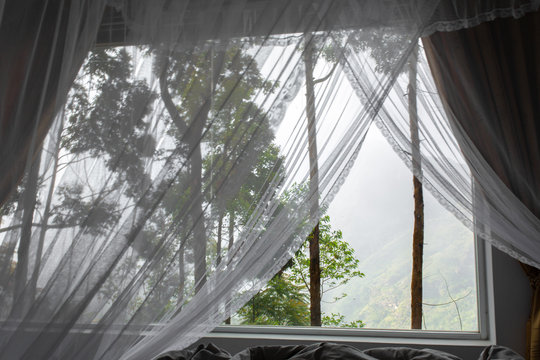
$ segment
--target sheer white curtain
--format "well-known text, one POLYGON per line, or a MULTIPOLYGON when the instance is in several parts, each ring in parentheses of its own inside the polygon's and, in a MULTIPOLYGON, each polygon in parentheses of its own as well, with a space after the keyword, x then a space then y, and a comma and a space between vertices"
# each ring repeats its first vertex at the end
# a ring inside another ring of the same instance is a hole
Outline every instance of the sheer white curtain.
MULTIPOLYGON (((0 352, 10 358, 42 358, 149 359, 166 350, 188 346, 230 316, 284 266, 314 225, 310 219, 310 208, 324 209, 340 187, 361 148, 363 139, 374 118, 406 162, 411 163, 404 113, 401 73, 421 35, 444 27, 462 27, 505 14, 519 15, 535 6, 529 2, 501 1, 474 7, 430 1, 395 2, 313 1, 113 1, 105 3, 77 1, 5 3, 0 22, 0 47, 9 57, 2 56, 0 86, 2 157, 2 207, 0 229, 0 279, 1 323, 0 352), (318 164, 310 168, 306 114, 304 49, 313 48, 318 164), (309 191, 310 173, 318 172, 318 192, 309 191)), ((426 101, 422 144, 424 184, 465 222, 474 221, 468 168, 452 160, 457 148, 436 100, 426 101)))
MULTIPOLYGON (((536 108, 530 104, 537 88, 534 66, 538 57, 535 36, 534 20, 527 20, 521 23, 501 20, 493 29, 485 27, 472 35, 456 35, 446 42, 439 40, 445 47, 431 48, 432 58, 429 65, 422 50, 418 62, 417 89, 420 144, 414 145, 411 140, 408 101, 409 74, 406 66, 396 81, 375 122, 399 156, 422 179, 423 185, 450 211, 481 238, 524 263, 540 268, 540 220, 538 216, 538 161, 540 154, 537 144, 536 108), (444 80, 454 86, 451 90, 446 90, 442 101, 437 90, 445 86, 444 80), (435 85, 432 72, 438 74, 439 88, 435 85), (419 158, 413 158, 414 147, 419 149, 419 158), (421 163, 421 172, 413 168, 415 163, 421 163)), ((538 10, 539 2, 512 9, 500 9, 479 18, 488 18, 500 15, 502 19, 522 18, 530 10, 538 10)), ((430 44, 430 38, 426 37, 424 42, 430 44)))

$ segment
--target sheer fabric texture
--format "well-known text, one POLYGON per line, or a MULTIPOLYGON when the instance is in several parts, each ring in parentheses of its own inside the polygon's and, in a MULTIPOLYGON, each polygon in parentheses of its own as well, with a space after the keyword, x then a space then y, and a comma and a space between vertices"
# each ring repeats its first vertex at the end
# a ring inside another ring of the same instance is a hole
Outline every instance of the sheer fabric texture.
POLYGON ((539 267, 537 259, 540 252, 537 236, 540 229, 540 187, 540 175, 539 171, 540 153, 538 142, 540 112, 537 103, 540 81, 537 65, 540 58, 540 49, 538 42, 540 36, 539 17, 537 11, 520 19, 501 19, 481 25, 473 29, 432 35, 424 40, 432 69, 461 148, 464 152, 475 180, 477 207, 474 212, 478 221, 488 227, 479 235, 490 238, 489 232, 494 234, 493 241, 525 263, 539 267), (451 50, 453 54, 451 62, 447 55, 451 50))
MULTIPOLYGON (((537 236, 540 211, 540 180, 538 164, 540 160, 540 148, 538 144, 540 131, 540 108, 537 100, 540 88, 540 73, 537 68, 540 58, 540 12, 535 12, 518 19, 499 19, 474 28, 455 32, 434 34, 424 41, 431 66, 448 113, 456 124, 462 149, 467 153, 476 182, 476 203, 482 207, 482 211, 475 211, 476 216, 491 227, 484 227, 479 235, 489 238, 498 245, 526 263, 531 264, 531 254, 538 254, 537 236), (489 183, 481 179, 486 177, 486 169, 490 169, 499 181, 489 183), (518 203, 513 214, 505 214, 509 203, 518 203), (453 59, 450 63, 443 54, 453 49, 453 59), (454 67, 458 67, 462 76, 456 78, 454 67)), ((529 278, 533 291, 532 308, 527 331, 528 339, 528 358, 537 358, 540 354, 540 308, 539 304, 540 294, 538 265, 533 263, 536 267, 522 264, 529 278)))
MULTIPOLYGON (((538 7, 536 2, 500 1, 463 8, 451 2, 261 1, 70 1, 0 2, 0 45, 2 49, 0 88, 1 119, 0 230, 0 353, 9 358, 150 359, 165 351, 187 347, 229 317, 287 263, 339 189, 362 146, 363 138, 374 120, 403 160, 412 167, 414 153, 409 136, 407 69, 420 37, 439 29, 456 29, 500 16, 519 16, 538 7), (316 136, 309 136, 305 110, 312 104, 316 120, 316 136), (309 161, 308 148, 316 145, 317 162, 309 161), (314 83, 314 97, 306 96, 306 81, 314 83), (305 79, 308 65, 315 79, 305 79), (317 188, 309 185, 317 174, 317 188)), ((421 172, 416 174, 447 208, 471 228, 476 222, 471 174, 439 100, 423 56, 418 61, 421 172)), ((499 210, 507 217, 520 205, 516 201, 499 210)), ((535 266, 540 262, 540 252, 523 255, 535 266)), ((487 181, 495 181, 486 170, 487 181)), ((497 234, 507 241, 508 233, 497 234)))

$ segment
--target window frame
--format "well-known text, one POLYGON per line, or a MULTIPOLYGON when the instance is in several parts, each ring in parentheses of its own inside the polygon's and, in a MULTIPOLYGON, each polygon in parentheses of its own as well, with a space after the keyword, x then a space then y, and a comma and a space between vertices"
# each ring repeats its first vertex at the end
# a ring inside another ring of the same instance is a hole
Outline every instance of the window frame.
POLYGON ((491 245, 480 239, 475 234, 474 239, 477 293, 478 332, 462 331, 442 331, 416 330, 334 328, 328 327, 293 326, 237 325, 221 325, 215 328, 205 339, 212 341, 219 339, 272 340, 288 340, 304 342, 335 342, 360 343, 381 346, 409 345, 413 344, 434 346, 441 345, 466 346, 488 346, 496 343, 493 280, 493 266, 491 245))

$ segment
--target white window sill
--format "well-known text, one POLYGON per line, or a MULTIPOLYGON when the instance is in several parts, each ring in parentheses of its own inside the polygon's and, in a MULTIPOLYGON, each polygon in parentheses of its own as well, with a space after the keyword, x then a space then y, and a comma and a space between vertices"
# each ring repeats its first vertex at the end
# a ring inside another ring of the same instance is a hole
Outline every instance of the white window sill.
POLYGON ((483 347, 495 344, 495 340, 483 336, 478 332, 454 332, 432 331, 392 330, 357 329, 348 329, 305 327, 283 327, 261 326, 229 326, 225 325, 215 328, 207 338, 258 340, 280 340, 300 342, 316 342, 361 343, 379 346, 404 346, 408 345, 437 346, 464 346, 483 347))

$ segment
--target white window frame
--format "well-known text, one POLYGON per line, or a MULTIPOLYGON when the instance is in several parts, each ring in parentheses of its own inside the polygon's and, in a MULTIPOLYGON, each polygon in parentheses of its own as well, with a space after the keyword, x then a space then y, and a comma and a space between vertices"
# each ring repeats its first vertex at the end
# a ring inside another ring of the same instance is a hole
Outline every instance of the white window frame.
POLYGON ((301 343, 312 342, 335 342, 359 345, 378 346, 394 346, 423 345, 432 347, 443 346, 462 346, 483 347, 495 344, 496 338, 493 287, 493 267, 491 245, 475 238, 477 300, 479 332, 453 331, 404 330, 329 328, 322 327, 266 326, 221 325, 217 327, 201 342, 218 340, 226 343, 228 339, 242 340, 247 344, 258 345, 265 342, 290 341, 301 343))

